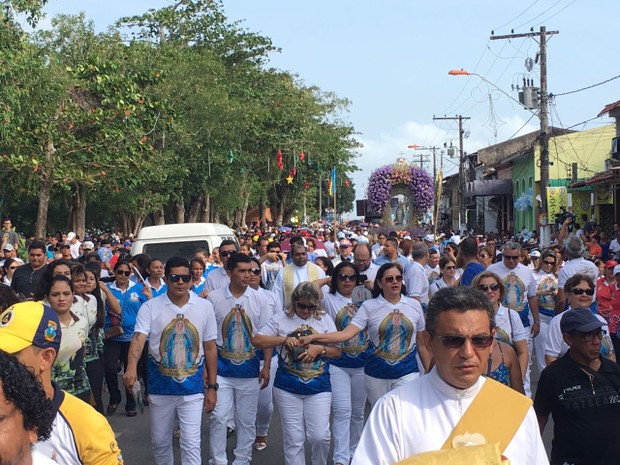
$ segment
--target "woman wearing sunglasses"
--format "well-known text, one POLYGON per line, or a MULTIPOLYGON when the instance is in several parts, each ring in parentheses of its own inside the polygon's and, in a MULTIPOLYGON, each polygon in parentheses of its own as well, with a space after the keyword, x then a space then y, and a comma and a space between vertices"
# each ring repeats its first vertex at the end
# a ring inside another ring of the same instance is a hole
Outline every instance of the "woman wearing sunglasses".
POLYGON ((544 354, 544 348, 548 334, 550 320, 556 315, 554 310, 556 297, 558 290, 557 265, 557 258, 555 252, 550 249, 545 251, 539 259, 530 286, 529 295, 536 295, 538 300, 540 319, 539 333, 534 339, 534 345, 536 349, 536 357, 539 371, 542 371, 546 366, 544 354))
MULTIPOLYGON (((569 308, 565 311, 553 317, 549 324, 548 336, 544 348, 545 360, 548 365, 567 352, 569 347, 564 340, 560 325, 561 319, 574 308, 587 308, 592 310, 592 306, 595 286, 591 276, 584 274, 576 274, 567 280, 564 289, 565 294, 568 298, 569 308)), ((609 333, 610 328, 604 318, 597 314, 594 315, 605 325, 602 326, 603 334, 601 344, 601 355, 611 360, 616 361, 615 353, 609 333)))
POLYGON ((292 293, 290 307, 284 312, 279 312, 254 336, 252 343, 255 347, 263 349, 275 347, 278 354, 278 364, 273 390, 274 399, 278 405, 282 423, 284 451, 286 465, 305 465, 304 441, 308 441, 312 450, 312 465, 326 465, 330 444, 330 428, 329 421, 332 393, 330 381, 329 359, 338 358, 341 354, 341 348, 319 344, 311 344, 306 347, 301 347, 299 338, 302 334, 331 332, 336 330, 333 320, 322 311, 320 303, 320 291, 313 282, 301 282, 292 293))
POLYGON ((448 255, 443 255, 439 261, 440 275, 439 279, 435 281, 430 285, 429 292, 431 297, 440 289, 448 287, 454 287, 456 284, 456 260, 452 257, 448 255))
POLYGON ((3 274, 2 283, 10 286, 15 271, 20 264, 20 263, 15 260, 11 258, 9 258, 3 261, 2 270, 3 274))
POLYGON ((529 361, 527 341, 528 333, 525 329, 517 312, 500 304, 503 300, 506 292, 505 286, 499 277, 494 272, 484 271, 476 276, 472 283, 472 287, 484 293, 489 300, 495 313, 496 327, 496 339, 513 347, 517 355, 521 372, 521 379, 524 380, 526 372, 529 367, 529 361))
POLYGON ((419 343, 425 324, 424 317, 420 303, 415 299, 406 297, 406 293, 401 265, 394 263, 386 263, 380 267, 377 273, 372 294, 374 298, 364 302, 347 327, 340 331, 323 334, 314 334, 301 338, 302 344, 306 345, 313 342, 332 343, 342 343, 350 340, 363 331, 367 331, 370 347, 364 370, 365 376, 365 387, 368 399, 373 406, 382 395, 399 386, 420 376, 417 355, 426 371, 430 362, 430 355, 425 346, 419 343))
MULTIPOLYGON (((364 414, 366 399, 366 392, 364 386, 364 368, 369 348, 366 329, 351 339, 342 343, 342 356, 337 359, 330 360, 330 374, 332 386, 332 399, 334 446, 333 459, 335 464, 348 464, 357 446, 364 424, 364 414)), ((358 269, 350 262, 341 262, 336 267, 330 281, 330 292, 324 295, 322 302, 323 306, 334 322, 338 331, 344 330, 349 324, 356 313, 357 309, 352 300, 352 293, 357 283, 359 276, 358 269)))
MULTIPOLYGON (((104 347, 105 379, 111 397, 106 411, 107 415, 113 415, 121 400, 121 393, 118 386, 118 377, 117 370, 119 362, 126 367, 129 346, 133 335, 138 310, 143 303, 152 298, 150 287, 142 284, 135 284, 130 281, 131 270, 129 262, 119 260, 113 268, 114 280, 108 288, 120 304, 121 309, 120 322, 118 322, 118 317, 106 306, 105 324, 104 328, 106 336, 104 347)), ((127 416, 133 417, 137 415, 136 402, 131 392, 125 388, 126 398, 125 408, 127 416)))

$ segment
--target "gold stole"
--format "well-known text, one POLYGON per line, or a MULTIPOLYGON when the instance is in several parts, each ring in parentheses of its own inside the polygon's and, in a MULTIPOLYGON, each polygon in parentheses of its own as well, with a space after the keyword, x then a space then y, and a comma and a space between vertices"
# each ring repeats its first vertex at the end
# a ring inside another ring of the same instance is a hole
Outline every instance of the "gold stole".
POLYGON ((504 465, 510 463, 501 456, 519 428, 532 403, 531 399, 506 386, 491 379, 487 379, 474 400, 446 440, 441 450, 421 453, 400 461, 395 465, 437 465, 441 464, 460 465, 504 465))
MULTIPOLYGON (((283 270, 283 284, 284 300, 285 308, 288 309, 290 305, 292 293, 295 287, 294 282, 294 274, 295 264, 288 264, 283 270)), ((311 262, 307 262, 307 269, 309 281, 314 281, 319 279, 319 267, 311 262)))

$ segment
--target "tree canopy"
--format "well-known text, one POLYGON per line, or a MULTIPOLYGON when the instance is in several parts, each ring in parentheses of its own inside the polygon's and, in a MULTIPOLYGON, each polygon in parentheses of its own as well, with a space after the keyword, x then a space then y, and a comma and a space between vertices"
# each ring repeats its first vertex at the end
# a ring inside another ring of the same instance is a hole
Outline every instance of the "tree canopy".
POLYGON ((0 165, 2 172, 1 214, 11 214, 21 225, 31 225, 37 237, 55 229, 71 228, 83 235, 86 227, 118 227, 127 232, 136 232, 146 222, 219 221, 238 226, 246 223, 247 210, 257 207, 262 218, 269 207, 278 222, 305 212, 315 220, 330 203, 327 182, 336 167, 340 211, 352 209, 353 185, 346 173, 354 171, 357 143, 354 128, 345 121, 350 101, 307 84, 297 75, 269 67, 269 54, 279 52, 269 38, 245 29, 241 23, 228 21, 220 1, 180 0, 175 4, 137 16, 120 18, 113 27, 100 34, 84 15, 54 17, 51 29, 24 35, 11 14, 23 13, 35 25, 44 2, 25 1, 3 2, 5 27, 0 32, 0 57, 7 66, 0 67, 0 165))

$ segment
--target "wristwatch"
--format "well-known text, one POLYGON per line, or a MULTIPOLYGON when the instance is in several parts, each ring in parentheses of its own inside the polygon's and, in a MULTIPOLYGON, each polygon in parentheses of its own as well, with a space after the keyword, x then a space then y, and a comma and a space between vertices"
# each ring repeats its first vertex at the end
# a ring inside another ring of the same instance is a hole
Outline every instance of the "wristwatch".
POLYGON ((327 346, 323 345, 323 349, 321 355, 322 356, 324 356, 326 353, 326 347, 327 346))
POLYGON ((219 389, 219 384, 217 383, 213 384, 207 384, 207 390, 212 389, 216 391, 219 389))

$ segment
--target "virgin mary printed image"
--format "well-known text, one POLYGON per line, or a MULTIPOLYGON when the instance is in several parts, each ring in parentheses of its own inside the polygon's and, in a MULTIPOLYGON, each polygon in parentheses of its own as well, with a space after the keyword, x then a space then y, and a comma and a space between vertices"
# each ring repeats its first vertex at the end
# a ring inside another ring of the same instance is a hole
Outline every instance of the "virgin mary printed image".
POLYGON ((525 285, 513 271, 505 277, 503 281, 506 287, 506 295, 503 303, 506 307, 518 311, 522 311, 525 304, 525 285))
MULTIPOLYGON (((342 343, 341 347, 344 352, 352 356, 355 356, 363 352, 368 348, 367 331, 364 329, 351 339, 342 343)), ((348 326, 357 311, 357 307, 352 304, 348 304, 338 312, 335 319, 335 324, 338 330, 342 330, 348 326)))
POLYGON ((255 350, 251 344, 252 330, 253 326, 251 321, 244 309, 240 305, 236 305, 225 317, 222 324, 222 332, 223 344, 220 351, 220 356, 235 363, 240 363, 255 357, 255 350))
POLYGON ((409 319, 396 308, 381 322, 379 329, 379 343, 375 351, 378 356, 390 363, 395 363, 399 361, 408 354, 412 336, 414 329, 413 325, 409 319))
POLYGON ((176 378, 181 379, 188 377, 196 373, 197 369, 196 363, 199 350, 200 338, 197 330, 193 324, 182 315, 178 314, 166 327, 163 331, 160 342, 160 353, 161 359, 160 366, 160 370, 162 374, 176 378))

